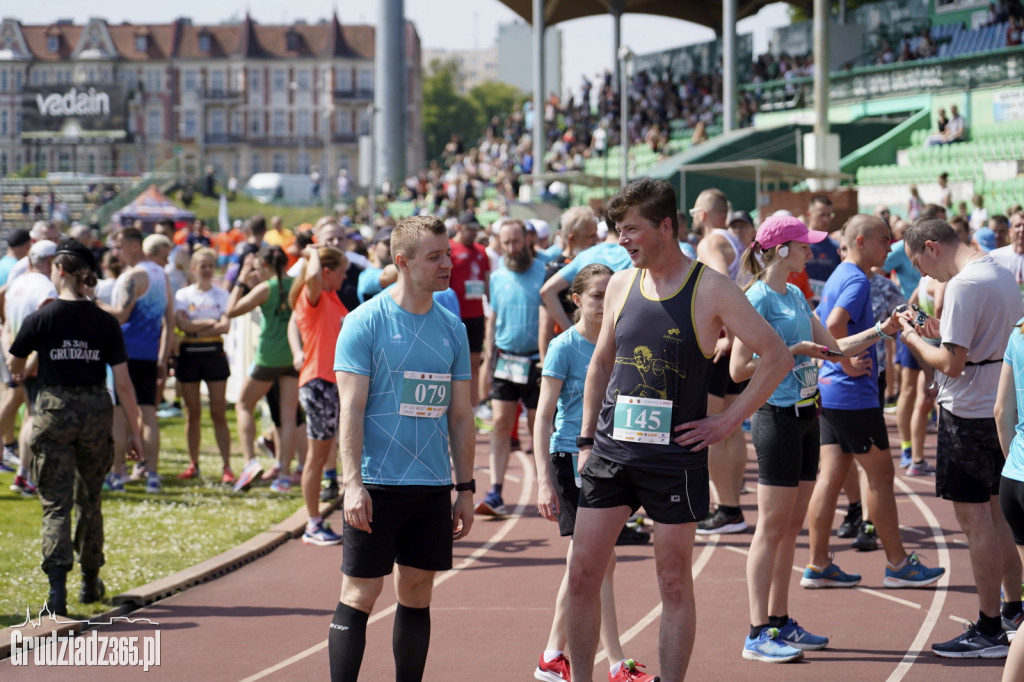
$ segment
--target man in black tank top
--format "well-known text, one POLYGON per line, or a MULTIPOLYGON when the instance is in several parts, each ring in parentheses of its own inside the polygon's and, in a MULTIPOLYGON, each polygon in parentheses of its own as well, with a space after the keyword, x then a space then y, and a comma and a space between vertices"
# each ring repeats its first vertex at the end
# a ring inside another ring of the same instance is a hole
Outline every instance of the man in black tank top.
POLYGON ((768 398, 794 364, 788 349, 730 279, 684 256, 677 245, 677 196, 669 183, 642 178, 624 187, 609 203, 608 215, 618 226, 622 244, 636 268, 614 274, 607 289, 604 322, 587 377, 579 451, 582 485, 570 567, 570 589, 567 616, 569 648, 574 679, 591 681, 600 620, 599 591, 603 572, 623 522, 641 505, 657 525, 656 562, 663 606, 659 674, 663 682, 683 680, 694 641, 695 608, 691 567, 696 524, 708 511, 707 446, 724 438, 768 398), (716 339, 724 326, 764 359, 746 389, 723 414, 706 417, 707 379, 716 339))

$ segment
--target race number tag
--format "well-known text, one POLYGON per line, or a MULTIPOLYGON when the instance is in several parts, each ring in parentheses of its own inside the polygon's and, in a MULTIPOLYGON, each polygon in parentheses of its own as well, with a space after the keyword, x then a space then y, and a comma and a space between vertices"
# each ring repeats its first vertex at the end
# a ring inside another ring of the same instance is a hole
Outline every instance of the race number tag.
POLYGON ((405 416, 439 418, 445 414, 450 403, 451 374, 435 374, 411 371, 405 371, 403 377, 400 398, 399 414, 405 416))
POLYGON ((572 454, 572 463, 574 479, 575 484, 577 488, 582 488, 582 482, 581 475, 579 471, 579 453, 577 452, 572 454))
POLYGON ((465 300, 482 300, 484 295, 484 284, 483 280, 467 280, 465 283, 465 300))
POLYGON ((533 361, 528 357, 500 354, 498 358, 495 370, 493 374, 494 378, 506 380, 512 383, 525 385, 528 381, 530 367, 533 361))
POLYGON ((800 399, 804 399, 812 397, 818 392, 818 375, 819 369, 816 363, 809 359, 804 362, 798 363, 792 371, 798 382, 800 394, 800 399))
POLYGON ((668 444, 670 439, 672 407, 672 401, 634 397, 619 395, 615 406, 612 439, 631 442, 663 444, 668 444))

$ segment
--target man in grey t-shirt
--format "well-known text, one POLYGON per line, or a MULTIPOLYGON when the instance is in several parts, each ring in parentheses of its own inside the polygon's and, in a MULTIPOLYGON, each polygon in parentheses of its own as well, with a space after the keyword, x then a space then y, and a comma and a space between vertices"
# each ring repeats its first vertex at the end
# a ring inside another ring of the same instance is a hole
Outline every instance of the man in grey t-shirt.
POLYGON ((1003 461, 993 414, 1002 360, 1012 327, 1024 314, 1024 310, 1014 276, 989 256, 963 244, 947 221, 937 219, 917 219, 904 236, 905 252, 917 270, 947 284, 941 323, 931 319, 918 328, 905 318, 903 341, 937 371, 939 419, 937 454, 936 494, 953 502, 957 518, 967 537, 979 602, 979 621, 957 638, 931 646, 934 653, 946 657, 1006 657, 1008 647, 1004 624, 1014 631, 1023 619, 1020 601, 1014 599, 1021 580, 1021 564, 1008 527, 999 507, 998 490, 1003 461), (931 346, 922 336, 941 339, 941 346, 931 346), (1000 607, 1000 583, 1009 600, 1000 607))

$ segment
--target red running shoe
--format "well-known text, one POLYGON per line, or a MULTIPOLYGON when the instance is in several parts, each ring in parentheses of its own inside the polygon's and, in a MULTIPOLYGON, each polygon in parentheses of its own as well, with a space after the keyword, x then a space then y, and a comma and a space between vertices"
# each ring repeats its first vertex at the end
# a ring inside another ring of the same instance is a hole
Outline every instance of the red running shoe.
POLYGON ((534 673, 534 678, 543 682, 570 682, 571 678, 569 661, 563 654, 559 654, 556 658, 549 662, 545 662, 543 655, 540 657, 538 666, 534 673))
POLYGON ((644 666, 631 659, 627 659, 620 664, 619 671, 613 676, 609 671, 609 682, 660 682, 660 678, 643 672, 644 666))

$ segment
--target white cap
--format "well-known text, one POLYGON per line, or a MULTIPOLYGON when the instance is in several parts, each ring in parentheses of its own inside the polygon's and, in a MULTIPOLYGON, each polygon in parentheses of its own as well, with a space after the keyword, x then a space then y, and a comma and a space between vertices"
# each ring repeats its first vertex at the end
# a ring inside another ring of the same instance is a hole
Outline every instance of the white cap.
POLYGON ((607 238, 608 232, 608 226, 606 221, 603 220, 598 223, 597 228, 597 234, 599 239, 603 240, 607 238))
POLYGON ((530 219, 528 222, 535 230, 538 239, 547 239, 550 235, 550 227, 548 222, 540 219, 530 219))
POLYGON ((41 240, 34 243, 30 249, 29 254, 30 263, 34 264, 54 256, 57 250, 57 246, 53 241, 45 240, 41 240))

